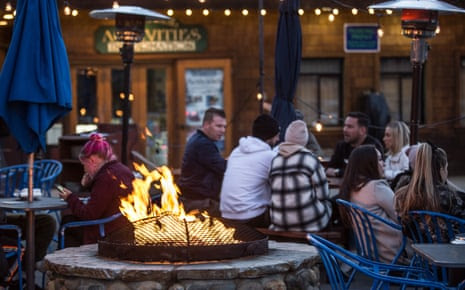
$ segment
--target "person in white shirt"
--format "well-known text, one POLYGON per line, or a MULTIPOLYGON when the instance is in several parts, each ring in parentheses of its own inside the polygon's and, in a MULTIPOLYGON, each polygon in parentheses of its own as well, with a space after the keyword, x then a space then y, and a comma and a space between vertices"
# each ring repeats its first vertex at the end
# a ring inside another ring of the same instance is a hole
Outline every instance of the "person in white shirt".
POLYGON ((409 128, 404 122, 400 121, 392 121, 387 125, 385 129, 385 133, 383 139, 387 153, 387 157, 384 164, 384 174, 385 178, 389 181, 393 180, 398 174, 408 170, 409 168, 409 160, 405 150, 409 147, 409 128))
POLYGON ((239 145, 233 150, 228 159, 227 165, 222 184, 220 196, 220 206, 221 216, 227 220, 249 225, 255 227, 267 227, 269 224, 269 207, 271 198, 270 193, 269 174, 272 160, 277 153, 271 149, 279 141, 279 134, 280 130, 278 122, 272 117, 266 114, 262 114, 256 118, 253 124, 252 136, 242 137, 239 141, 239 145))

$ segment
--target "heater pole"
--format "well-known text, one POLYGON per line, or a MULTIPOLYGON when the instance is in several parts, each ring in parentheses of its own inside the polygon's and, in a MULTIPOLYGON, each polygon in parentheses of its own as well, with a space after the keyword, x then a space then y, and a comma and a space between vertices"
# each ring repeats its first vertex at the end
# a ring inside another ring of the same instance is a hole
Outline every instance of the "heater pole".
POLYGON ((130 84, 131 65, 133 61, 134 49, 133 43, 124 43, 120 49, 120 53, 123 61, 124 67, 124 83, 123 92, 124 96, 122 102, 122 131, 121 154, 121 162, 127 166, 127 150, 128 138, 129 124, 130 108, 129 104, 130 84))
POLYGON ((412 81, 411 111, 410 130, 410 145, 415 145, 418 141, 418 129, 419 119, 418 115, 419 109, 419 104, 422 97, 423 75, 423 69, 424 63, 427 58, 427 48, 428 46, 426 40, 423 38, 412 38, 411 55, 411 60, 413 72, 412 81))

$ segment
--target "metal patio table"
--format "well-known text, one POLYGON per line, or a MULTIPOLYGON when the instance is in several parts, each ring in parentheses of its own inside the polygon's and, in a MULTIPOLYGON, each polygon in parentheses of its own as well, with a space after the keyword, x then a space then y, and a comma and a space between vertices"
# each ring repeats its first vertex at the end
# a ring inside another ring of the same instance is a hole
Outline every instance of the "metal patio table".
MULTIPOLYGON (((61 199, 48 197, 37 197, 34 201, 30 202, 25 198, 13 197, 15 198, 4 198, 0 199, 0 209, 19 211, 25 211, 26 215, 27 223, 26 248, 27 249, 26 264, 27 283, 34 283, 34 279, 30 275, 34 276, 35 261, 34 260, 35 249, 34 224, 34 212, 42 210, 53 210, 67 208, 67 203, 61 199)), ((29 285, 27 289, 31 289, 29 285)))
POLYGON ((456 244, 443 243, 439 244, 412 244, 413 250, 429 261, 433 264, 438 266, 450 268, 465 268, 465 244, 456 244))

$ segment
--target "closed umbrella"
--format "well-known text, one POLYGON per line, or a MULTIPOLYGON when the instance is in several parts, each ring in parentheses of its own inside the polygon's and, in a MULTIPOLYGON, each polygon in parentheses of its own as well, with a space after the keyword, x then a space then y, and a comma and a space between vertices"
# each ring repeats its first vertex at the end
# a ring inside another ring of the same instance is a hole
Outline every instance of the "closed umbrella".
MULTIPOLYGON (((72 109, 71 96, 71 84, 68 59, 61 31, 56 1, 52 0, 17 0, 16 17, 14 24, 12 37, 0 76, 0 115, 6 123, 22 149, 29 154, 30 173, 28 202, 32 202, 32 165, 35 153, 41 148, 45 151, 46 143, 46 132, 54 123, 72 109)), ((33 251, 28 251, 27 264, 27 271, 28 285, 28 289, 34 289, 33 276, 33 251)), ((27 240, 29 248, 33 242, 33 211, 27 211, 28 225, 28 231, 27 240)))
POLYGON ((300 2, 299 0, 284 0, 280 2, 280 14, 277 31, 275 58, 275 95, 272 105, 272 116, 277 119, 281 127, 280 140, 284 139, 285 130, 289 124, 296 119, 296 115, 293 105, 293 101, 296 91, 298 78, 300 70, 302 43, 302 37, 300 21, 298 13, 300 2))

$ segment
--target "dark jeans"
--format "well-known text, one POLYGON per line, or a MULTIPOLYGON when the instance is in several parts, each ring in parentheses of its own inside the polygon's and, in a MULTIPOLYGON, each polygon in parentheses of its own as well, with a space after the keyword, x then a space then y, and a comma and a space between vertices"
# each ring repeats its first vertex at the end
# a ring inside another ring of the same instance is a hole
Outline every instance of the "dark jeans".
MULTIPOLYGON (((55 219, 51 216, 47 214, 37 214, 34 219, 35 223, 35 230, 34 234, 35 240, 35 262, 42 260, 47 253, 48 246, 53 238, 56 228, 56 223, 55 219)), ((27 229, 27 219, 25 215, 13 214, 7 214, 6 219, 6 223, 16 225, 21 228, 22 232, 22 239, 26 239, 27 229)), ((16 240, 16 232, 10 231, 1 231, 0 233, 8 237, 14 241, 16 240)), ((28 250, 26 246, 26 253, 28 250)), ((15 243, 12 245, 16 245, 15 243)))
POLYGON ((249 219, 245 220, 241 220, 227 219, 223 218, 224 220, 242 224, 245 224, 251 227, 261 227, 266 228, 270 225, 270 221, 269 210, 266 210, 264 213, 256 217, 249 219))

